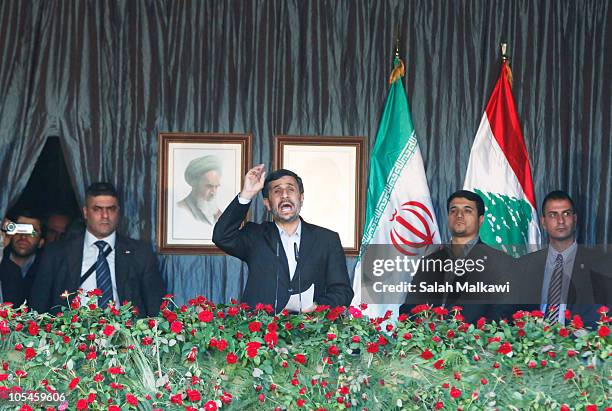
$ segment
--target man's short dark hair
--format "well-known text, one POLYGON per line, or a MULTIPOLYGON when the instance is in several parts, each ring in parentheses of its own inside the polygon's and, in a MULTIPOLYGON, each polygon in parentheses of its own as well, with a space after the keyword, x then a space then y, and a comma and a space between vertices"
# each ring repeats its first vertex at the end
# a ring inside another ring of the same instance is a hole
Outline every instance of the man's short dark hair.
POLYGON ((304 189, 302 179, 295 173, 289 170, 285 169, 278 169, 268 174, 264 182, 263 191, 262 189, 262 194, 264 198, 268 198, 268 187, 270 183, 279 179, 285 176, 289 176, 294 178, 297 182, 299 191, 302 195, 304 193, 304 189))
POLYGON ((464 198, 468 200, 476 203, 478 215, 479 217, 484 215, 485 209, 485 205, 483 200, 481 196, 471 191, 467 190, 458 190, 449 197, 447 201, 447 212, 451 211, 450 210, 450 204, 453 199, 458 198, 464 198))
POLYGON ((574 203, 572 199, 567 192, 560 190, 554 190, 547 194, 542 203, 542 207, 541 212, 542 216, 545 216, 545 207, 547 202, 553 200, 566 200, 570 202, 572 209, 575 213, 576 211, 574 203))
POLYGON ((105 195, 114 197, 118 199, 118 195, 116 189, 111 183, 107 182, 95 182, 90 185, 86 190, 86 199, 91 197, 95 197, 105 195))

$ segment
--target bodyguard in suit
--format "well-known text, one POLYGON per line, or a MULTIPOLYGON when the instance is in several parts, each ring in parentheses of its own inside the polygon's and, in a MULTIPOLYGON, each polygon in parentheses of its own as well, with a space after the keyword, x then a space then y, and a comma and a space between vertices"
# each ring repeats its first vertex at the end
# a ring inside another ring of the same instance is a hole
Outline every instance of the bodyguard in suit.
POLYGON ((313 311, 317 305, 348 306, 353 296, 343 251, 338 234, 327 229, 305 222, 299 215, 304 198, 304 189, 301 178, 291 171, 282 169, 274 171, 267 177, 262 163, 247 172, 242 191, 225 209, 214 228, 213 242, 225 252, 246 262, 249 268, 249 275, 242 300, 252 307, 259 303, 270 304, 278 312, 285 308, 297 311, 313 311), (251 201, 262 190, 265 208, 271 213, 273 221, 260 224, 248 222, 241 227, 249 209, 251 201))
POLYGON ((412 279, 412 284, 418 285, 423 283, 429 286, 437 284, 448 284, 453 287, 451 291, 438 291, 409 293, 405 303, 400 308, 400 313, 408 314, 418 304, 444 305, 448 309, 455 305, 462 306, 462 314, 467 322, 473 322, 482 317, 497 319, 508 316, 513 307, 499 304, 510 300, 509 294, 511 290, 506 292, 487 294, 470 291, 457 291, 457 283, 464 283, 475 285, 479 283, 494 285, 504 285, 510 278, 514 263, 512 257, 483 243, 480 239, 479 231, 484 219, 485 205, 481 197, 476 193, 466 190, 458 190, 447 199, 448 228, 452 235, 450 244, 439 246, 431 246, 439 248, 424 259, 422 267, 435 267, 431 269, 419 270, 412 279), (474 262, 473 269, 465 270, 466 261, 474 262))
POLYGON ((542 310, 549 320, 565 324, 565 310, 568 309, 573 315, 579 314, 586 325, 594 325, 598 318, 597 309, 603 304, 612 303, 612 278, 609 273, 612 268, 609 256, 600 251, 579 245, 576 241, 576 229, 578 217, 572 198, 565 191, 552 191, 543 199, 542 208, 541 224, 549 239, 548 247, 522 257, 520 261, 520 273, 524 276, 525 288, 526 296, 522 297, 535 303, 529 308, 542 310))
POLYGON ((165 291, 164 283, 159 272, 156 259, 149 244, 122 236, 116 233, 116 228, 119 221, 120 211, 117 192, 111 183, 94 183, 86 191, 86 203, 82 210, 86 223, 85 233, 72 236, 65 240, 50 244, 45 251, 29 299, 31 307, 39 312, 59 312, 59 307, 67 303, 61 297, 65 290, 73 294, 80 288, 87 291, 97 288, 103 292, 97 303, 104 308, 111 300, 117 306, 126 301, 131 301, 138 310, 140 315, 152 316, 157 314, 165 291), (87 272, 92 273, 85 279, 87 272))

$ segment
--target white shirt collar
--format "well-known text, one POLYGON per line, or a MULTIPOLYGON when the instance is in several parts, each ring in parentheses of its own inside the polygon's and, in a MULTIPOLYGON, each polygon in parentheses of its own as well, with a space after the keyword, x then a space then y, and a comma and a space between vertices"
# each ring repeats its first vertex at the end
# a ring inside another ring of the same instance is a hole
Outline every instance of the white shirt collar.
POLYGON ((289 236, 279 225, 275 223, 279 232, 279 234, 281 237, 282 238, 283 236, 290 237, 296 237, 300 238, 301 236, 301 234, 302 222, 300 218, 298 226, 295 232, 292 236, 289 236))
POLYGON ((95 242, 99 241, 101 240, 106 242, 110 245, 112 250, 114 251, 115 247, 116 237, 116 231, 115 231, 105 238, 99 239, 92 234, 87 230, 86 229, 85 238, 85 245, 88 247, 95 246, 95 242))

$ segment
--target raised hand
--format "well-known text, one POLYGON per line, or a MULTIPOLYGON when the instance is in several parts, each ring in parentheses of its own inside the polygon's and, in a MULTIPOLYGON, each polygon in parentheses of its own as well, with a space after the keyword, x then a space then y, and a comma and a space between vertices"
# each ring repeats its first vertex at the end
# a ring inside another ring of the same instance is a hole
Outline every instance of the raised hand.
POLYGON ((250 200, 256 196, 258 192, 262 190, 264 184, 266 173, 264 170, 264 164, 259 164, 248 171, 244 179, 244 184, 241 192, 240 193, 240 197, 246 200, 250 200))

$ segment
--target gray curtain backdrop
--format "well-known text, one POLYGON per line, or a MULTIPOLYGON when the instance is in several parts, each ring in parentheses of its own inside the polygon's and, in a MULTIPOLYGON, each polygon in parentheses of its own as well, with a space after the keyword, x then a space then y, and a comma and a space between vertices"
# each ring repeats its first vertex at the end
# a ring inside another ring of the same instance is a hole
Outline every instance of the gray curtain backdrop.
MULTIPOLYGON (((253 162, 271 164, 273 134, 367 136, 371 149, 386 94, 397 27, 401 36, 400 51, 408 69, 405 84, 438 218, 445 222, 445 201, 449 193, 462 186, 472 141, 499 70, 499 42, 507 41, 514 75, 514 93, 532 166, 538 202, 550 189, 567 189, 575 198, 580 218, 579 237, 584 244, 608 243, 612 240, 611 41, 612 6, 609 1, 510 0, 504 1, 327 1, 15 1, 0 1, 0 212, 4 213, 24 188, 47 136, 59 135, 78 200, 83 201, 85 185, 95 180, 111 180, 122 194, 124 234, 155 242, 156 216, 157 132, 165 131, 254 133, 253 162)), ((247 274, 239 260, 223 256, 159 256, 168 287, 181 302, 200 293, 220 303, 239 296, 247 274)), ((254 202, 252 217, 257 222, 264 218, 261 201, 254 202)))

